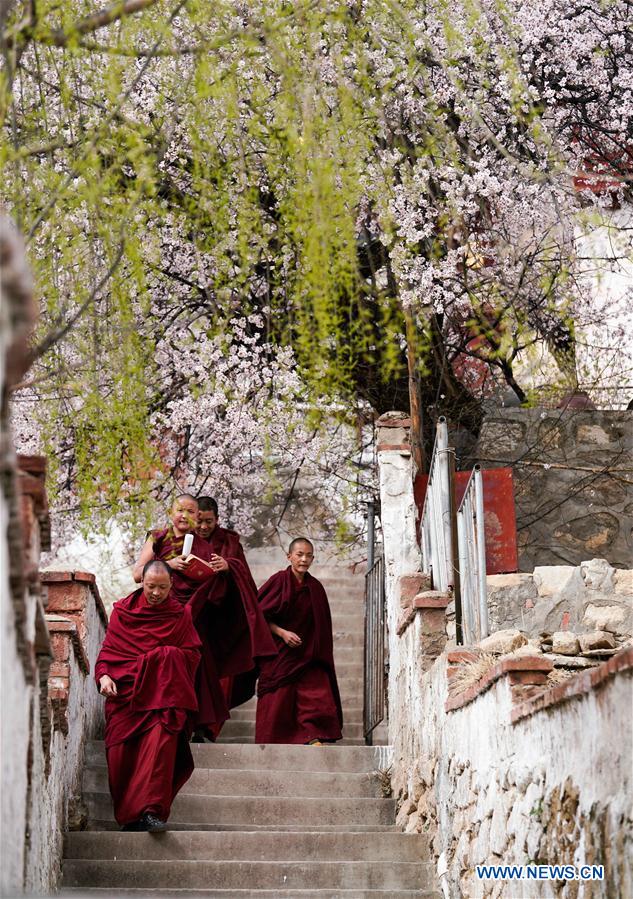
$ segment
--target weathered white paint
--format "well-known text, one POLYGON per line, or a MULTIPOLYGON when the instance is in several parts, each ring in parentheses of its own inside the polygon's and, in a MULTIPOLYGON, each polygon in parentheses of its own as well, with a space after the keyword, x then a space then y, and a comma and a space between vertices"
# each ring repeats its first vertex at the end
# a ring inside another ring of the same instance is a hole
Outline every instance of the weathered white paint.
MULTIPOLYGON (((396 634, 396 626, 400 610, 400 603, 397 588, 399 578, 404 575, 413 574, 421 570, 421 554, 416 535, 415 508, 413 493, 412 460, 409 452, 385 450, 379 453, 380 498, 381 504, 380 510, 385 570, 385 583, 389 657, 398 650, 398 638, 396 634)), ((395 682, 390 676, 388 688, 388 708, 393 708, 397 699, 395 682)), ((392 729, 396 724, 389 718, 389 742, 393 743, 392 729)))
POLYGON ((27 684, 21 660, 17 652, 15 614, 9 588, 8 574, 9 570, 8 549, 4 536, 7 532, 8 522, 8 509, 4 492, 0 491, 0 596, 0 691, 2 698, 3 713, 0 717, 0 770, 1 774, 0 807, 1 836, 0 843, 0 894, 8 896, 15 887, 23 882, 26 817, 27 763, 29 736, 29 712, 33 691, 27 684))

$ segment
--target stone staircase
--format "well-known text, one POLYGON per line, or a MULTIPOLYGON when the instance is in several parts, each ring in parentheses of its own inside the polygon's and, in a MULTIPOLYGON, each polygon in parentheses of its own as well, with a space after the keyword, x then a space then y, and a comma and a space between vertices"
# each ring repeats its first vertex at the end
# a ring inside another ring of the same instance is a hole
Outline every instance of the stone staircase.
MULTIPOLYGON (((313 747, 254 744, 254 701, 234 710, 217 744, 192 744, 196 769, 174 803, 167 834, 121 833, 113 819, 102 743, 92 743, 88 748, 83 788, 88 814, 88 830, 67 834, 63 874, 63 894, 114 896, 199 896, 233 899, 237 897, 283 897, 321 899, 439 898, 426 835, 402 833, 395 825, 395 802, 389 795, 389 747, 366 747, 362 738, 363 577, 335 567, 314 571, 324 584, 331 601, 335 639, 335 656, 345 715, 344 740, 333 746, 313 747)), ((253 565, 256 582, 261 583, 270 572, 253 565)))

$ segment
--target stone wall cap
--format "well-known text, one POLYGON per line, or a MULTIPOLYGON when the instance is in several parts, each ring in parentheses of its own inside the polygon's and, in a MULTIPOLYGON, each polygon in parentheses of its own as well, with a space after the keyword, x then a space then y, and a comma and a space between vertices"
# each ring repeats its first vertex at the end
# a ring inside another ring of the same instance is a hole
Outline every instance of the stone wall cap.
POLYGON ((502 658, 494 665, 474 684, 462 693, 448 698, 445 704, 446 712, 455 711, 472 702, 489 689, 498 680, 506 674, 521 672, 527 672, 534 671, 547 673, 554 669, 553 662, 541 656, 518 655, 518 656, 502 658))
POLYGON ((447 594, 439 591, 423 591, 415 596, 413 600, 413 606, 415 609, 436 608, 447 608, 451 601, 451 597, 447 594))
POLYGON ((378 419, 375 425, 379 428, 410 428, 412 423, 410 417, 404 417, 402 418, 395 418, 387 420, 378 419))
POLYGON ((77 632, 77 628, 76 624, 72 619, 56 614, 46 614, 45 617, 49 630, 55 632, 66 632, 70 633, 77 632))
POLYGON ((40 455, 17 454, 18 469, 29 474, 46 474, 48 465, 46 456, 40 455))
POLYGON ((376 426, 381 427, 388 427, 392 421, 401 421, 410 418, 406 412, 399 410, 390 410, 380 415, 379 417, 375 422, 376 426))
POLYGON ((45 585, 69 582, 76 582, 86 584, 90 589, 94 599, 96 608, 99 616, 107 628, 108 620, 108 615, 100 595, 96 581, 96 576, 89 572, 45 569, 40 572, 40 577, 41 583, 45 585))
POLYGON ((401 455, 411 456, 411 448, 410 444, 377 444, 377 452, 396 452, 401 455))
POLYGON ((616 674, 629 670, 633 668, 633 645, 624 648, 610 659, 599 666, 584 670, 556 685, 523 702, 512 710, 511 718, 513 725, 537 712, 545 710, 550 707, 582 696, 599 687, 616 674))

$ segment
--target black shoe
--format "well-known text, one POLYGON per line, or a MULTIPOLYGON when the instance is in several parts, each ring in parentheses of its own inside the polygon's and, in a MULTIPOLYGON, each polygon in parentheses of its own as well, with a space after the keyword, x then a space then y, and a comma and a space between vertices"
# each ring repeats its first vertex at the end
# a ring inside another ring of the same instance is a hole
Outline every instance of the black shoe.
POLYGON ((141 820, 131 822, 122 826, 121 829, 122 832, 138 832, 145 829, 143 828, 141 820))
POLYGON ((167 829, 167 823, 158 818, 155 814, 147 812, 142 815, 140 822, 140 829, 145 832, 156 833, 165 832, 167 829))
POLYGON ((206 730, 198 730, 193 733, 191 739, 191 743, 215 743, 214 739, 210 736, 210 732, 206 730))

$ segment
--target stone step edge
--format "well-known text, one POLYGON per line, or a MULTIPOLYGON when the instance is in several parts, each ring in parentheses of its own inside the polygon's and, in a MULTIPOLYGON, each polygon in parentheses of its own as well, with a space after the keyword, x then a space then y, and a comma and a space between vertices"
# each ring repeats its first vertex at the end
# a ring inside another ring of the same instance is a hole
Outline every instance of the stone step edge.
MULTIPOLYGON (((208 890, 194 889, 171 889, 166 891, 149 888, 129 888, 124 891, 117 890, 116 895, 117 899, 123 899, 128 896, 168 897, 173 896, 193 897, 198 896, 214 899, 284 899, 356 899, 391 899, 391 897, 402 897, 402 899, 443 899, 442 893, 432 889, 403 890, 341 889, 336 890, 317 888, 313 890, 271 890, 267 889, 255 890, 247 889, 241 890, 217 888, 208 890)), ((66 896, 98 895, 113 899, 112 889, 107 887, 66 887, 56 894, 56 899, 62 899, 66 896)))
MULTIPOLYGON (((222 832, 226 831, 235 832, 262 833, 267 832, 280 833, 345 833, 349 834, 380 833, 402 833, 402 829, 394 824, 363 824, 349 823, 334 825, 314 825, 310 827, 304 823, 297 824, 255 825, 248 823, 230 824, 226 823, 203 825, 199 822, 173 822, 169 820, 168 825, 168 831, 179 832, 222 832)), ((92 818, 88 817, 88 826, 84 832, 91 833, 104 833, 121 832, 119 825, 111 819, 92 818)))

